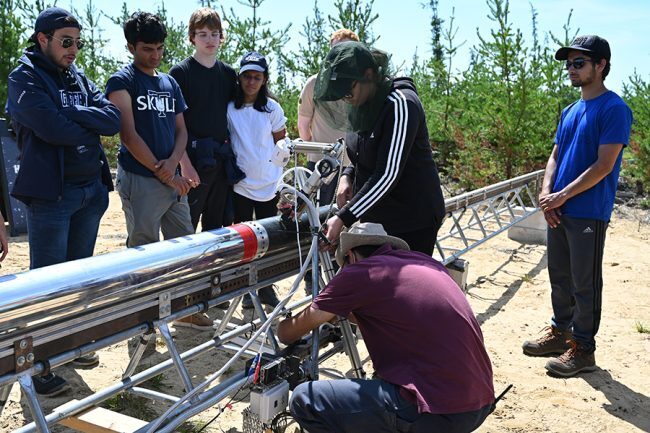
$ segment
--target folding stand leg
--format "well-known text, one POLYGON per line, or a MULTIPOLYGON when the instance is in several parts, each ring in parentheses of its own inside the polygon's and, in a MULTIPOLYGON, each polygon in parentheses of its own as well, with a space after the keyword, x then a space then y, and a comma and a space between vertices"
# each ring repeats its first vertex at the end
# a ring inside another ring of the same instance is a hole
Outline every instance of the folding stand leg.
POLYGON ((0 388, 0 415, 1 415, 8 400, 12 385, 7 385, 5 386, 0 388))
MULTIPOLYGON (((176 347, 169 329, 167 323, 161 323, 158 328, 166 344, 172 360, 183 382, 186 392, 190 392, 194 388, 189 374, 176 347)), ((190 400, 194 401, 195 399, 190 400)))
MULTIPOLYGON (((250 295, 256 312, 260 318, 262 323, 266 322, 267 318, 266 313, 257 293, 252 292, 248 295, 250 295)), ((280 351, 279 345, 274 335, 273 331, 270 326, 266 332, 266 334, 272 345, 274 350, 276 353, 280 351)))
POLYGON ((141 359, 149 343, 152 336, 155 336, 155 332, 135 337, 132 338, 138 339, 138 343, 133 354, 130 359, 129 363, 126 368, 122 376, 122 379, 125 379, 129 377, 134 374, 135 370, 141 359))
POLYGON ((35 423, 41 433, 49 433, 49 429, 46 420, 39 402, 37 398, 36 392, 32 378, 32 377, 27 374, 22 374, 18 376, 18 380, 23 392, 26 397, 35 423))
POLYGON ((239 297, 231 300, 230 305, 225 313, 214 334, 214 338, 220 337, 224 333, 226 329, 228 324, 237 308, 240 304, 242 297, 239 297))

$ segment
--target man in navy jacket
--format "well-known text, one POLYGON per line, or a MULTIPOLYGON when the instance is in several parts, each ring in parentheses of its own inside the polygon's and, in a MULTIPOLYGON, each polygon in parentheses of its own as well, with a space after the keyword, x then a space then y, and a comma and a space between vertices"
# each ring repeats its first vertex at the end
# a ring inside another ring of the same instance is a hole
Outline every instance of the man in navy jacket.
MULTIPOLYGON (((107 160, 100 141, 100 135, 115 135, 120 129, 120 112, 73 64, 77 54, 84 44, 80 37, 81 26, 76 18, 63 9, 54 7, 44 10, 36 19, 34 33, 29 40, 34 44, 25 50, 17 66, 9 75, 7 111, 12 121, 21 153, 20 166, 12 194, 27 205, 27 219, 31 269, 92 256, 96 240, 100 220, 108 206, 108 191, 113 189, 107 160)), ((37 391, 50 395, 60 389, 62 378, 54 383, 50 373, 45 384, 36 380, 37 391)), ((86 359, 79 359, 83 365, 95 365, 98 357, 93 355, 86 359)))

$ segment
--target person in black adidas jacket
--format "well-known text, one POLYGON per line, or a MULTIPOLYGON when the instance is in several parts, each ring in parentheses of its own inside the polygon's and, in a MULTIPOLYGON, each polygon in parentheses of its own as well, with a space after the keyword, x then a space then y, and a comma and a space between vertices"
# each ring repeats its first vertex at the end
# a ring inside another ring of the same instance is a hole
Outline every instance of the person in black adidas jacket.
POLYGON ((348 129, 353 132, 346 134, 347 151, 352 164, 343 170, 337 194, 338 213, 327 221, 327 239, 335 244, 344 225, 349 227, 356 221, 381 223, 389 234, 404 239, 413 250, 432 255, 437 234, 445 214, 445 207, 436 165, 433 161, 424 111, 411 78, 387 78, 385 56, 380 52, 372 52, 359 42, 344 42, 333 47, 325 61, 317 79, 315 101, 322 103, 342 99, 350 104, 348 129))

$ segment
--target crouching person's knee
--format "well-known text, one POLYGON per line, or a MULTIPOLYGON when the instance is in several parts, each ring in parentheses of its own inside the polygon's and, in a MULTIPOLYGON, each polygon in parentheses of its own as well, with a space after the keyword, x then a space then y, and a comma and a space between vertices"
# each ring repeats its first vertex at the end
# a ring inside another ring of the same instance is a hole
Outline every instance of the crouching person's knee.
POLYGON ((310 386, 311 382, 306 382, 299 385, 293 390, 290 402, 289 403, 289 408, 290 412, 295 419, 300 422, 301 420, 305 421, 314 420, 314 415, 312 403, 313 399, 310 399, 310 386))

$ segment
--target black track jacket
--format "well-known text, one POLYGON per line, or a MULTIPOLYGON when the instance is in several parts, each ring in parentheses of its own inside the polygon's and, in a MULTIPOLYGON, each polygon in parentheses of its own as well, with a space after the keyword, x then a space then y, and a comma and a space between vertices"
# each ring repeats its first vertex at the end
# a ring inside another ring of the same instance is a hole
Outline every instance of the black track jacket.
POLYGON ((342 172, 353 179, 353 198, 337 214, 349 228, 356 220, 381 223, 389 234, 396 234, 410 232, 431 227, 439 228, 445 213, 445 207, 437 167, 433 160, 424 111, 412 80, 408 78, 396 78, 372 131, 347 135, 347 151, 352 164, 342 172))

